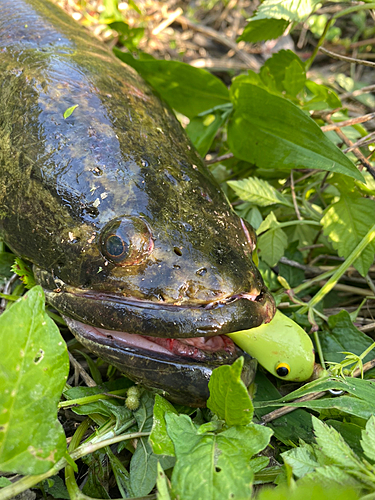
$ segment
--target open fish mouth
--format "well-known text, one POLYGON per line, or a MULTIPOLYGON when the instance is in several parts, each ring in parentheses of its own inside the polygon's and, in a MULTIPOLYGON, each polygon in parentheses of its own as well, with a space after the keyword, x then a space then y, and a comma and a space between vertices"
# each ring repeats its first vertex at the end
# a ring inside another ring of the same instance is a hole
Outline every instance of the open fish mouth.
POLYGON ((243 351, 224 335, 207 338, 203 337, 182 339, 170 339, 137 335, 94 327, 63 316, 68 326, 79 342, 89 350, 113 365, 133 381, 140 383, 147 388, 161 392, 168 399, 175 403, 195 407, 204 407, 209 396, 208 383, 214 369, 225 364, 231 364, 240 356, 244 356, 244 362, 241 378, 247 387, 254 381, 257 365, 257 361, 243 351))
POLYGON ((252 328, 271 321, 275 312, 275 302, 266 287, 238 293, 212 302, 173 304, 139 299, 118 294, 87 290, 66 285, 46 271, 37 269, 35 274, 45 290, 47 302, 61 312, 69 328, 82 345, 117 368, 131 379, 149 388, 161 390, 171 401, 192 406, 204 406, 209 395, 208 382, 213 371, 217 366, 230 365, 240 356, 244 356, 245 360, 242 378, 246 386, 254 380, 257 362, 238 347, 224 334, 252 328))

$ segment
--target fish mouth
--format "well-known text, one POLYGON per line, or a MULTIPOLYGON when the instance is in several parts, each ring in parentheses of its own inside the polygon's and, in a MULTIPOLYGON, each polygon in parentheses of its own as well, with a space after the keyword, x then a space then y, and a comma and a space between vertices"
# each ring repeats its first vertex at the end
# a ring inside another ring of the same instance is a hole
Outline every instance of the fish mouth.
POLYGON ((147 388, 161 393, 172 402, 193 407, 205 407, 210 394, 208 384, 214 369, 225 364, 231 365, 238 357, 243 356, 244 361, 241 378, 247 388, 254 380, 258 362, 234 344, 232 340, 224 335, 209 338, 173 339, 164 339, 97 328, 63 316, 70 330, 81 344, 89 350, 117 368, 129 378, 135 382, 140 383, 147 388))
POLYGON ((47 301, 62 314, 69 328, 79 341, 92 352, 112 364, 131 379, 150 388, 163 390, 171 401, 192 406, 204 406, 209 395, 208 384, 213 369, 222 365, 231 365, 239 356, 244 356, 245 360, 242 378, 246 386, 254 380, 257 362, 238 347, 225 334, 252 328, 271 321, 275 313, 275 304, 272 296, 264 286, 257 290, 245 291, 211 302, 195 304, 175 304, 155 302, 117 294, 71 287, 44 270, 34 269, 35 276, 44 289, 47 301))

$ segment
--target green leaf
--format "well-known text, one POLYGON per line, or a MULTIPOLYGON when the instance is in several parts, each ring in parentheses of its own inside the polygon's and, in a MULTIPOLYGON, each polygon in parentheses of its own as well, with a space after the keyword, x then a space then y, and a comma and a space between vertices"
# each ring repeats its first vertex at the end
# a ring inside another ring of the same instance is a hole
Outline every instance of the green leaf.
POLYGON ((251 177, 249 178, 237 181, 228 181, 228 185, 232 188, 240 199, 250 202, 255 205, 262 207, 268 206, 274 204, 280 204, 291 207, 294 206, 288 200, 266 181, 262 179, 258 179, 257 177, 251 177))
POLYGON ((317 443, 321 452, 330 459, 332 464, 338 465, 346 469, 357 469, 361 467, 360 461, 353 451, 345 441, 338 431, 327 425, 316 417, 312 417, 313 425, 317 443))
POLYGON ((20 257, 16 257, 13 264, 11 269, 14 273, 18 275, 26 288, 30 289, 36 285, 35 279, 31 267, 24 262, 20 257))
POLYGON ((0 470, 4 472, 17 472, 23 474, 41 474, 50 469, 63 455, 66 449, 65 436, 61 425, 57 419, 57 405, 63 388, 68 376, 69 362, 66 346, 56 325, 45 312, 43 290, 38 286, 32 289, 0 317, 0 329, 2 337, 0 365, 0 406, 2 410, 0 416, 0 470))
POLYGON ((246 425, 252 421, 253 413, 253 406, 246 387, 241 378, 241 374, 244 361, 243 357, 239 357, 232 365, 224 365, 213 370, 208 386, 210 392, 210 396, 207 402, 207 407, 227 423, 227 425, 246 425))
MULTIPOLYGON (((338 466, 334 465, 327 465, 316 468, 316 470, 300 479, 298 483, 303 487, 312 488, 318 483, 323 488, 328 490, 331 488, 332 493, 339 496, 330 496, 331 499, 341 499, 341 488, 352 488, 352 494, 354 494, 353 490, 356 489, 358 491, 363 485, 344 470, 338 466)), ((321 500, 322 496, 316 499, 321 500)))
POLYGON ((1 284, 12 276, 12 270, 11 268, 14 263, 15 257, 15 255, 11 253, 7 252, 0 252, 0 284, 1 284))
POLYGON ((329 419, 324 422, 332 427, 341 434, 345 441, 350 447, 360 458, 364 458, 363 455, 363 451, 360 444, 361 433, 363 430, 360 426, 349 422, 342 422, 337 420, 329 419))
POLYGON ((234 426, 218 434, 209 433, 199 434, 198 429, 188 416, 168 413, 166 417, 168 433, 174 443, 177 461, 172 474, 172 488, 174 495, 185 500, 203 499, 208 500, 218 500, 234 498, 250 498, 253 473, 250 463, 251 457, 265 448, 268 444, 272 434, 271 430, 262 426, 251 424, 247 426, 234 426))
POLYGON ((246 26, 243 31, 242 35, 237 39, 237 42, 244 41, 253 43, 266 40, 275 39, 282 35, 288 26, 289 22, 283 19, 264 19, 254 20, 250 19, 250 22, 246 26))
POLYGON ((275 266, 283 255, 288 245, 288 241, 287 236, 284 231, 280 227, 272 211, 258 229, 257 233, 259 234, 269 226, 265 233, 260 235, 258 239, 257 246, 261 259, 271 267, 275 266))
POLYGON ((236 157, 255 164, 260 168, 274 169, 310 168, 338 172, 362 180, 362 175, 350 160, 332 143, 328 140, 315 122, 295 105, 284 98, 271 94, 262 88, 246 81, 246 78, 235 79, 231 89, 231 97, 236 111, 228 123, 228 143, 236 157))
POLYGON ((151 445, 154 453, 157 454, 175 456, 173 443, 168 434, 166 426, 165 415, 168 411, 177 414, 177 412, 172 404, 157 394, 155 396, 153 425, 149 439, 151 445))
POLYGON ((297 478, 303 477, 305 475, 313 471, 320 465, 316 458, 313 447, 308 444, 304 443, 298 447, 294 448, 282 453, 281 454, 285 463, 292 467, 293 473, 297 478))
POLYGON ((192 118, 204 111, 229 102, 229 95, 228 90, 221 80, 203 69, 196 68, 185 63, 174 61, 148 60, 137 60, 130 55, 114 48, 115 55, 138 71, 143 78, 153 87, 156 89, 161 96, 172 108, 190 118, 192 118))
MULTIPOLYGON (((311 416, 308 412, 301 409, 298 409, 290 413, 280 417, 267 425, 274 431, 275 437, 285 444, 290 446, 290 442, 297 443, 301 438, 306 442, 311 442, 313 438, 311 416)), ((272 407, 267 407, 267 402, 280 398, 280 393, 264 373, 257 371, 255 382, 257 389, 254 399, 254 413, 258 419, 275 409, 272 407)))
MULTIPOLYGON (((345 356, 344 352, 351 352, 357 355, 361 355, 372 343, 371 339, 365 334, 356 328, 352 321, 348 312, 344 310, 339 313, 329 317, 328 323, 330 330, 329 332, 325 331, 319 332, 319 337, 324 354, 325 360, 333 362, 339 362, 343 360, 345 356)), ((374 353, 370 352, 363 361, 366 362, 374 357, 374 353)))
POLYGON ((78 106, 79 105, 74 105, 66 109, 63 115, 63 118, 66 119, 71 116, 74 111, 78 106))
POLYGON ((317 483, 304 486, 298 483, 292 488, 288 488, 285 486, 277 487, 272 489, 266 488, 262 488, 257 496, 257 500, 339 500, 359 500, 359 495, 352 489, 340 487, 333 487, 332 485, 325 487, 317 482, 317 483))
POLYGON ((366 425, 366 428, 362 432, 361 446, 365 454, 371 461, 375 461, 375 417, 371 416, 366 425))
POLYGON ((306 74, 300 60, 293 60, 285 69, 285 74, 284 78, 282 82, 284 88, 287 93, 292 96, 296 96, 303 88, 306 80, 306 74))
MULTIPOLYGON (((137 447, 132 457, 130 464, 130 483, 132 491, 135 496, 144 496, 150 493, 156 483, 157 475, 157 463, 159 461, 164 470, 174 466, 174 458, 166 456, 156 455, 153 452, 147 438, 143 437, 138 440, 137 447)), ((154 400, 150 393, 145 391, 140 398, 140 407, 133 413, 138 423, 139 432, 146 432, 151 431, 153 420, 153 410, 154 400)))
POLYGON ((270 82, 270 78, 272 79, 271 90, 273 86, 280 94, 285 91, 294 97, 304 86, 306 78, 304 66, 301 60, 295 53, 290 50, 282 50, 274 54, 265 62, 261 69, 260 74, 263 81, 266 85, 270 82))
POLYGON ((203 113, 193 118, 185 129, 188 135, 201 156, 204 157, 209 150, 214 139, 218 131, 232 111, 232 107, 229 103, 229 109, 227 104, 220 107, 222 109, 215 109, 210 113, 203 113))
POLYGON ((295 22, 300 22, 305 20, 314 10, 319 3, 319 0, 264 0, 258 9, 256 14, 252 19, 274 18, 275 19, 286 19, 295 22))
POLYGON ((159 462, 157 465, 157 499, 160 500, 171 500, 170 491, 168 484, 168 480, 159 462))
POLYGON ((341 107, 341 102, 336 93, 331 89, 322 84, 318 84, 308 79, 305 83, 306 88, 310 91, 313 97, 309 98, 303 106, 303 109, 308 110, 324 110, 328 107, 333 109, 341 107))
POLYGON ((121 494, 122 498, 126 498, 130 496, 134 496, 130 486, 130 477, 129 473, 126 469, 121 461, 114 455, 109 446, 105 448, 108 456, 109 462, 115 477, 117 486, 121 494))
MULTIPOLYGON (((356 194, 345 193, 341 195, 339 202, 329 206, 325 212, 321 222, 322 222, 324 234, 332 241, 333 246, 338 252, 339 256, 347 258, 354 249, 362 240, 374 223, 375 205, 375 201, 356 194)), ((365 249, 360 256, 353 264, 361 275, 365 276, 374 260, 375 248, 375 239, 365 249)))

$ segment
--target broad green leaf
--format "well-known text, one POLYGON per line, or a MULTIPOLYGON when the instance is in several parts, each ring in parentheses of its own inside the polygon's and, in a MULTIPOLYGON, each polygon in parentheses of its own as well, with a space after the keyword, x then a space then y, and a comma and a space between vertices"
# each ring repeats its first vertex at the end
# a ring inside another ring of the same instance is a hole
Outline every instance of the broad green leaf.
POLYGON ((231 148, 236 157, 255 164, 259 167, 268 169, 293 168, 310 168, 338 172, 363 181, 362 175, 350 160, 332 143, 328 140, 315 122, 295 105, 284 98, 271 94, 262 88, 246 81, 246 77, 234 81, 231 90, 231 97, 236 111, 228 123, 228 141, 231 148))
POLYGON ((262 179, 258 179, 257 177, 251 177, 249 178, 237 181, 228 181, 228 185, 232 188, 240 199, 250 202, 255 205, 262 207, 268 206, 274 204, 280 204, 291 207, 293 206, 291 202, 281 194, 272 186, 266 181, 262 179))
POLYGON ((279 227, 279 222, 278 222, 276 217, 272 211, 267 215, 267 216, 265 220, 261 223, 257 230, 258 235, 266 231, 271 228, 275 228, 279 227))
POLYGON ((271 430, 262 426, 251 424, 247 426, 234 426, 218 434, 209 433, 199 434, 198 429, 187 415, 175 415, 169 412, 166 416, 168 434, 169 434, 174 443, 177 460, 172 476, 172 488, 174 495, 187 500, 203 499, 208 500, 219 500, 233 498, 250 498, 253 475, 250 463, 251 457, 265 448, 268 444, 272 434, 271 430))
POLYGON ((334 487, 332 484, 327 487, 324 486, 317 481, 315 484, 310 484, 305 486, 298 484, 294 487, 289 489, 285 486, 278 487, 270 489, 266 488, 261 489, 257 498, 257 500, 339 500, 359 500, 359 494, 352 489, 341 487, 334 487))
POLYGON ((230 102, 228 90, 222 81, 210 73, 202 69, 196 68, 185 63, 174 61, 150 60, 138 60, 132 57, 129 53, 125 53, 115 48, 115 55, 138 71, 143 78, 152 86, 156 89, 163 99, 174 109, 190 118, 194 117, 202 112, 220 105, 230 102))
POLYGON ((285 232, 281 228, 277 227, 272 227, 265 233, 260 236, 258 240, 257 246, 261 259, 267 263, 271 267, 275 266, 283 255, 288 244, 288 240, 285 232))
MULTIPOLYGON (((372 339, 356 328, 351 320, 348 312, 344 310, 339 313, 329 317, 329 332, 325 331, 319 332, 319 337, 324 354, 324 356, 327 361, 338 362, 342 361, 346 355, 342 352, 351 352, 357 355, 362 354, 372 343, 372 339)), ((370 352, 363 361, 366 362, 374 358, 374 352, 370 352)))
POLYGON ((66 119, 71 116, 74 111, 78 106, 79 105, 74 105, 66 109, 63 115, 63 118, 66 119))
POLYGON ((288 20, 280 19, 264 19, 254 20, 250 19, 250 22, 246 26, 243 31, 241 35, 237 40, 237 42, 241 41, 245 41, 253 43, 277 38, 283 34, 289 24, 288 20))
POLYGON ((359 468, 361 464, 359 459, 345 441, 338 431, 323 422, 315 417, 312 418, 317 443, 321 452, 332 461, 330 462, 346 469, 355 469, 359 468))
POLYGON ((375 417, 371 416, 366 425, 366 428, 362 432, 361 446, 365 454, 371 461, 375 462, 375 417))
POLYGON ((297 60, 293 60, 285 69, 285 74, 284 78, 282 82, 284 88, 287 93, 292 96, 296 96, 303 88, 306 80, 306 76, 305 71, 301 64, 301 62, 297 60))
POLYGON ((281 50, 275 54, 265 62, 261 69, 260 74, 262 79, 266 85, 271 76, 275 87, 280 94, 285 91, 294 97, 304 86, 306 78, 304 66, 300 58, 295 53, 290 50, 281 50))
POLYGON ((210 396, 207 402, 207 407, 227 423, 227 425, 246 425, 252 421, 253 413, 253 406, 246 387, 241 378, 241 374, 244 361, 243 357, 239 357, 232 365, 224 365, 215 369, 212 374, 208 385, 210 393, 210 396))
POLYGON ((173 443, 170 438, 167 432, 165 417, 166 412, 171 412, 177 414, 177 412, 172 404, 157 394, 155 396, 153 425, 149 439, 151 445, 154 453, 173 456, 175 455, 173 443))
POLYGON ((50 469, 63 455, 66 449, 65 436, 61 425, 57 419, 57 406, 63 388, 68 376, 69 362, 66 346, 56 325, 45 312, 44 303, 44 294, 40 286, 32 289, 16 303, 0 316, 1 347, 0 370, 0 406, 2 410, 0 414, 0 471, 5 472, 17 472, 23 474, 41 474, 50 469))
POLYGON ((265 0, 258 9, 256 15, 252 18, 256 20, 266 18, 285 19, 298 22, 303 21, 311 14, 320 2, 317 0, 265 0))
MULTIPOLYGON (((339 256, 347 258, 354 249, 362 240, 374 223, 375 215, 375 201, 355 194, 343 193, 337 203, 331 204, 325 212, 321 222, 322 222, 324 234, 332 241, 333 246, 338 252, 339 256)), ((374 260, 375 248, 375 240, 373 240, 365 249, 357 260, 353 264, 361 275, 365 276, 374 260)))

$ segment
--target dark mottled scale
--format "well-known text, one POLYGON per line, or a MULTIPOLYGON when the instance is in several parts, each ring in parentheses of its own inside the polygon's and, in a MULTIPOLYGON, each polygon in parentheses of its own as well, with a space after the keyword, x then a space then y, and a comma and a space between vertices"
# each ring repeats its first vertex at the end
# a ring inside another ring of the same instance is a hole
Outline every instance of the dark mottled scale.
POLYGON ((175 116, 136 73, 118 60, 101 44, 51 2, 38 0, 0 0, 0 231, 7 244, 18 254, 32 261, 49 302, 62 312, 82 322, 144 335, 172 337, 193 337, 231 332, 255 326, 271 319, 274 313, 274 303, 250 257, 254 243, 229 205, 225 197, 189 141, 175 116), (117 232, 116 220, 134 221, 134 228, 146 228, 141 239, 134 230, 131 237, 117 232), (77 106, 71 115, 64 120, 64 112, 72 106, 77 106), (113 227, 114 234, 106 234, 113 227))

